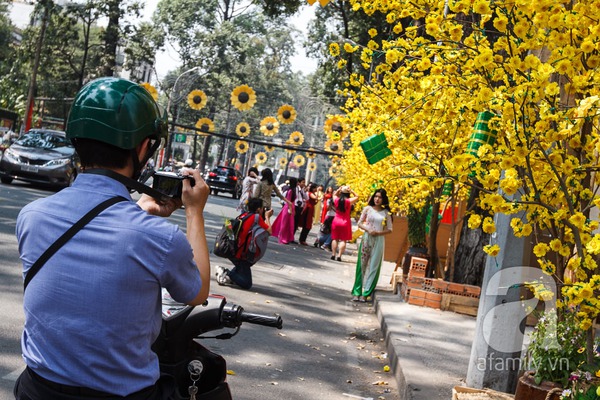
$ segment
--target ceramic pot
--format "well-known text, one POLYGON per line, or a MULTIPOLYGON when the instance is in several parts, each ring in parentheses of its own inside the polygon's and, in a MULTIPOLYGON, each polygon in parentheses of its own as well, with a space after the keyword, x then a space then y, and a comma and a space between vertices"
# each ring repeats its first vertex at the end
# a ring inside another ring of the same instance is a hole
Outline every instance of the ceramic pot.
POLYGON ((560 395, 563 389, 560 385, 552 382, 543 381, 539 385, 535 383, 533 376, 535 371, 526 371, 519 379, 517 385, 515 396, 515 400, 560 400, 560 395))

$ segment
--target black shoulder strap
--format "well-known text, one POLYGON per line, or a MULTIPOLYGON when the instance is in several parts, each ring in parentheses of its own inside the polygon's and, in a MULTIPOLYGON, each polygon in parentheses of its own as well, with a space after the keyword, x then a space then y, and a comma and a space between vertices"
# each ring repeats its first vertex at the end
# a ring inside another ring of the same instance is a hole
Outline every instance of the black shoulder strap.
POLYGON ((24 282, 24 291, 29 283, 47 261, 68 241, 80 230, 88 223, 100 213, 107 208, 119 202, 127 200, 127 199, 121 196, 116 196, 101 203, 95 207, 86 214, 53 243, 38 259, 27 272, 24 282))

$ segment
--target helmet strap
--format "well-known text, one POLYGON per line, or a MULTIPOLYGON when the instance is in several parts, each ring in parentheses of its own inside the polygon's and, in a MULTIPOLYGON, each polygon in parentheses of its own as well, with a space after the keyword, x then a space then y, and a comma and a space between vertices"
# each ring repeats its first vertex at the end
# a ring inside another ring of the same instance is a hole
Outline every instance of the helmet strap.
POLYGON ((130 152, 133 164, 133 174, 132 179, 137 181, 141 174, 142 170, 141 163, 138 157, 138 153, 136 148, 132 148, 130 152))
POLYGON ((131 155, 133 163, 133 168, 134 172, 133 179, 138 180, 141 174, 143 168, 161 144, 161 140, 155 140, 151 147, 149 146, 146 152, 141 161, 140 161, 138 157, 137 148, 131 149, 131 155))

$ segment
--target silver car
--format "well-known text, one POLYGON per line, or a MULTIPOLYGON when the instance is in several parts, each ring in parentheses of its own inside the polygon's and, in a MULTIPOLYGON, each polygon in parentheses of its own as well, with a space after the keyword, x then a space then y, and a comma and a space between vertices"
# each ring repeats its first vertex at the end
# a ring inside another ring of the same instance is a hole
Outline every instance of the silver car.
POLYGON ((3 153, 0 159, 0 181, 5 184, 10 184, 14 179, 37 183, 49 184, 55 186, 66 187, 71 185, 81 168, 79 158, 74 148, 68 139, 66 139, 65 132, 61 131, 42 129, 32 129, 20 137, 9 147, 3 153))

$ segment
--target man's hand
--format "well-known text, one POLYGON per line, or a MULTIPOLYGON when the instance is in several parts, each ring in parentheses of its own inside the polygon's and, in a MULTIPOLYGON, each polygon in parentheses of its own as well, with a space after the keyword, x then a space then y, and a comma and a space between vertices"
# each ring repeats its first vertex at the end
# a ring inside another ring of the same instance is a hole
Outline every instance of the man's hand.
POLYGON ((181 199, 171 199, 166 202, 159 203, 157 200, 150 196, 143 193, 141 197, 137 202, 138 206, 150 214, 163 217, 169 217, 173 212, 181 207, 182 203, 181 199))
POLYGON ((273 209, 270 209, 266 211, 265 214, 266 219, 269 219, 273 214, 273 209))
POLYGON ((210 189, 204 180, 203 180, 199 171, 195 169, 187 169, 185 168, 180 172, 184 175, 188 175, 193 177, 195 181, 195 185, 192 188, 190 180, 186 179, 183 180, 182 201, 186 209, 194 209, 199 212, 203 212, 210 190, 210 189))

